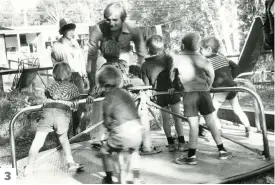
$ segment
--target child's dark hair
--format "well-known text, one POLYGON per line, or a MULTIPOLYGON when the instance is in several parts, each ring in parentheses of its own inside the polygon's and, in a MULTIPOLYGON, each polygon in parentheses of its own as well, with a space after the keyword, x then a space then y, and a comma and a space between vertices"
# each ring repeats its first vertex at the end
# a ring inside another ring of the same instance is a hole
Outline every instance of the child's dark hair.
POLYGON ((103 86, 108 84, 109 85, 116 87, 120 87, 120 86, 122 82, 121 74, 119 70, 115 67, 110 65, 104 65, 99 71, 97 75, 97 81, 99 85, 99 86, 103 86))
POLYGON ((185 35, 182 39, 182 44, 184 45, 184 49, 191 51, 197 51, 199 49, 200 45, 200 37, 198 33, 194 32, 192 32, 185 34, 185 35))
POLYGON ((139 77, 137 78, 141 78, 141 70, 139 66, 135 65, 130 65, 129 68, 129 74, 134 74, 132 75, 139 77))
POLYGON ((218 52, 220 48, 220 43, 218 39, 214 36, 208 36, 210 37, 205 37, 207 38, 202 39, 201 43, 201 47, 206 48, 211 47, 214 53, 218 53, 218 52))
POLYGON ((58 62, 58 63, 54 65, 53 72, 53 77, 55 80, 56 81, 66 81, 70 80, 71 76, 71 68, 70 68, 69 64, 62 62, 58 62))
POLYGON ((149 54, 154 55, 158 53, 159 52, 163 51, 164 47, 163 38, 159 35, 152 35, 148 40, 147 38, 146 45, 146 46, 149 50, 149 54))
POLYGON ((113 40, 106 40, 108 41, 104 41, 101 46, 101 50, 104 57, 105 58, 115 57, 119 57, 120 55, 120 44, 117 42, 113 40))

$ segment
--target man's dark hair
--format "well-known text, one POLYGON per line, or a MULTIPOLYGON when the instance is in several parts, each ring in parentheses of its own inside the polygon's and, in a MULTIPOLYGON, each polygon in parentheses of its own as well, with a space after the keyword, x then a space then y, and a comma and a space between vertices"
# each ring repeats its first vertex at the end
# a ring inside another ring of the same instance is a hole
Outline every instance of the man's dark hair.
POLYGON ((133 74, 133 75, 138 77, 141 78, 141 70, 139 66, 135 65, 130 65, 129 68, 129 74, 133 74))

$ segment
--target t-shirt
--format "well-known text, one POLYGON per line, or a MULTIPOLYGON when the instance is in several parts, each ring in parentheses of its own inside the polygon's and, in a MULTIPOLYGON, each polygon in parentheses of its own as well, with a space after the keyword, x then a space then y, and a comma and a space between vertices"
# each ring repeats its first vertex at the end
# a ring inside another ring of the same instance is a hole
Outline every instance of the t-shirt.
POLYGON ((163 90, 163 91, 167 90, 172 87, 172 83, 170 79, 170 71, 173 61, 171 57, 167 55, 163 54, 159 55, 158 55, 146 58, 144 63, 142 64, 141 69, 142 78, 146 86, 147 85, 152 85, 153 88, 159 90, 163 90))
POLYGON ((238 72, 238 65, 233 62, 228 60, 225 56, 217 55, 213 55, 209 57, 208 58, 213 66, 215 72, 215 76, 214 81, 212 85, 214 87, 230 87, 235 86, 236 83, 235 83, 233 78, 237 76, 238 72))
POLYGON ((46 98, 56 100, 67 100, 65 101, 73 100, 79 97, 79 91, 77 87, 77 86, 70 82, 66 81, 57 81, 45 88, 45 94, 46 98))
POLYGON ((115 88, 108 93, 107 93, 105 98, 103 102, 103 111, 104 125, 110 130, 126 122, 131 121, 136 119, 140 119, 134 102, 132 98, 126 90, 119 88, 115 88))

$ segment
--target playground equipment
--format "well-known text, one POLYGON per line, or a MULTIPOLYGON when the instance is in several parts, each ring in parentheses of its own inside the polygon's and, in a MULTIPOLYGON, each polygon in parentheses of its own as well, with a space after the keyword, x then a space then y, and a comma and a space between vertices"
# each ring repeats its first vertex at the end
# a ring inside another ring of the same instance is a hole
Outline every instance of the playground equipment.
MULTIPOLYGON (((141 160, 142 175, 147 183, 224 183, 250 176, 252 174, 256 174, 269 169, 273 168, 274 160, 270 152, 268 140, 262 103, 260 97, 253 91, 247 88, 241 87, 232 87, 228 88, 218 88, 210 90, 213 92, 247 92, 255 98, 259 107, 259 121, 262 131, 262 141, 263 151, 257 148, 253 148, 241 143, 242 138, 239 130, 235 136, 234 129, 232 133, 223 135, 227 138, 233 138, 229 140, 224 140, 225 145, 233 153, 234 158, 222 161, 215 158, 216 149, 212 142, 199 141, 198 153, 199 157, 199 164, 195 167, 175 165, 172 161, 179 153, 169 153, 166 147, 166 143, 164 134, 152 132, 153 141, 162 147, 163 152, 152 156, 143 156, 141 160), (210 174, 209 169, 212 169, 210 174)), ((89 142, 82 142, 72 145, 72 149, 74 157, 80 163, 85 164, 85 171, 80 174, 68 174, 64 168, 62 168, 63 164, 59 147, 48 151, 42 152, 39 156, 35 166, 36 170, 32 178, 35 182, 39 182, 47 176, 47 183, 64 183, 69 180, 73 183, 100 183, 100 174, 102 173, 101 160, 96 157, 97 151, 90 148, 89 142)), ((10 123, 10 140, 12 148, 12 157, 13 161, 12 166, 18 171, 18 182, 22 183, 26 182, 30 183, 30 179, 21 179, 21 172, 26 162, 26 159, 16 161, 14 130, 14 123, 19 116, 24 113, 40 110, 42 105, 24 108, 15 115, 10 123)), ((140 93, 135 100, 145 103, 149 106, 153 106, 159 109, 162 109, 147 98, 145 101, 140 93)), ((153 97, 168 93, 166 92, 157 92, 151 91, 148 87, 144 89, 134 88, 130 89, 151 93, 153 97)), ((70 139, 71 141, 101 125, 102 121, 96 124, 70 139)), ((179 117, 185 119, 182 115, 177 115, 170 111, 163 109, 162 110, 179 117)), ((86 99, 81 99, 78 103, 85 103, 86 99)), ((260 145, 258 141, 256 145, 260 145)), ((188 130, 185 125, 186 130, 188 130)))

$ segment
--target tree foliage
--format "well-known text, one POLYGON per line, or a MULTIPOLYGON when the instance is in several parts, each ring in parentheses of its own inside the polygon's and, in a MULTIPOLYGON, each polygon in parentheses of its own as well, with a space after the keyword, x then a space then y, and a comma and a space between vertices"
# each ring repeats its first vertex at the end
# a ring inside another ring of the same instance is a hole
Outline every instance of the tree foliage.
MULTIPOLYGON (((129 19, 133 19, 139 22, 143 26, 152 26, 162 24, 165 34, 170 36, 170 47, 177 46, 184 33, 190 31, 196 31, 200 33, 202 37, 209 35, 214 35, 222 41, 222 49, 225 54, 231 54, 240 52, 250 27, 255 16, 263 16, 264 10, 264 0, 244 0, 240 1, 236 0, 168 0, 120 0, 126 7, 129 19)), ((94 24, 103 18, 103 11, 107 4, 114 1, 108 0, 40 0, 36 7, 28 10, 27 13, 27 24, 32 25, 57 24, 61 18, 66 18, 77 23, 85 23, 94 24)), ((15 12, 13 6, 12 2, 18 0, 0 0, 2 13, 2 26, 17 26, 22 25, 26 22, 23 18, 24 11, 19 12, 15 12)))

